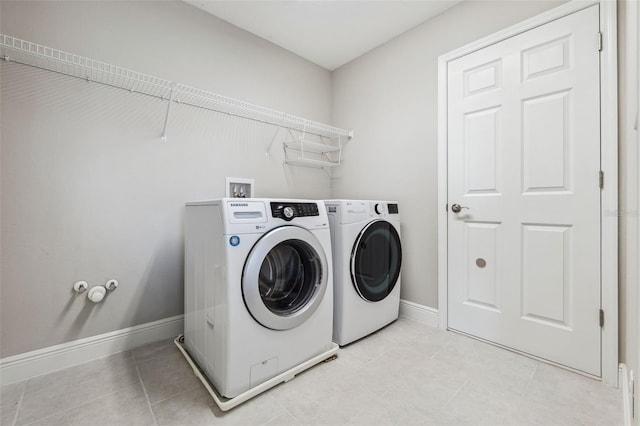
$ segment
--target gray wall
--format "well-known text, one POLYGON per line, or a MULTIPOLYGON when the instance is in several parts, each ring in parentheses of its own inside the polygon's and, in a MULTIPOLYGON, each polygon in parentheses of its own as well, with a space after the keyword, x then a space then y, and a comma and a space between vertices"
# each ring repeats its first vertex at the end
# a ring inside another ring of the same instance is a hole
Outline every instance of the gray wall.
MULTIPOLYGON (((225 176, 255 178, 257 196, 329 198, 331 181, 323 170, 283 166, 281 140, 274 144, 270 157, 264 154, 276 128, 179 105, 173 108, 167 144, 160 140, 167 102, 2 60, 1 199, 1 358, 24 352, 182 314, 182 232, 183 208, 185 201, 223 197, 225 176), (82 279, 93 285, 103 284, 111 277, 120 280, 120 287, 99 305, 88 303, 85 296, 76 296, 71 290, 74 281, 82 279)), ((318 121, 330 121, 330 72, 180 1, 128 2, 1 2, 1 27, 3 33, 318 121)))
MULTIPOLYGON (((437 308, 437 60, 440 55, 556 6, 565 1, 524 1, 466 1, 337 70, 332 74, 333 106, 333 125, 351 127, 356 135, 343 152, 344 165, 337 170, 332 181, 332 196, 345 198, 384 198, 400 199, 404 253, 402 299, 437 308)), ((620 132, 619 152, 620 246, 619 276, 620 360, 636 371, 638 325, 637 321, 638 263, 638 159, 637 132, 632 130, 635 99, 632 94, 637 71, 628 71, 632 65, 626 42, 627 1, 618 1, 619 104, 620 132)))
POLYGON ((401 298, 426 306, 437 307, 437 141, 437 112, 438 56, 559 5, 563 1, 472 1, 462 3, 367 54, 333 72, 333 124, 339 126, 348 126, 354 130, 355 137, 344 149, 344 165, 337 170, 332 181, 332 196, 341 198, 399 199, 404 250, 401 298))
MULTIPOLYGON (((182 208, 184 201, 222 196, 224 176, 256 178, 258 196, 325 197, 399 199, 401 206, 405 258, 402 299, 437 308, 436 175, 437 58, 442 54, 562 3, 558 1, 470 1, 459 5, 331 73, 181 2, 4 2, 0 3, 2 32, 305 117, 356 130, 332 181, 320 170, 281 167, 281 147, 276 143, 269 158, 263 153, 275 129, 185 108, 175 108, 166 145, 159 141, 166 106, 154 100, 10 63, 2 63, 1 122, 1 212, 0 353, 3 357, 182 313, 182 208), (99 284, 112 277, 121 280, 121 287, 101 305, 92 306, 69 291, 77 278, 99 284)), ((627 98, 626 47, 620 46, 621 161, 620 165, 621 203, 620 358, 636 368, 637 239, 629 237, 637 233, 637 146, 622 129, 629 128, 626 106, 634 103, 627 98)), ((624 40, 625 2, 619 2, 620 42, 624 40)))

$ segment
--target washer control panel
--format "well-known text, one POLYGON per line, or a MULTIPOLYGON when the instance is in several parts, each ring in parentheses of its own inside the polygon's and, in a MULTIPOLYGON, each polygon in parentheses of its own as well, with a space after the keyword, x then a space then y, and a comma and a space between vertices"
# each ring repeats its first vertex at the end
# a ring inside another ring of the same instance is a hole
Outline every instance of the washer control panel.
POLYGON ((296 217, 320 216, 317 203, 280 202, 270 202, 272 217, 282 219, 286 221, 289 221, 296 217))

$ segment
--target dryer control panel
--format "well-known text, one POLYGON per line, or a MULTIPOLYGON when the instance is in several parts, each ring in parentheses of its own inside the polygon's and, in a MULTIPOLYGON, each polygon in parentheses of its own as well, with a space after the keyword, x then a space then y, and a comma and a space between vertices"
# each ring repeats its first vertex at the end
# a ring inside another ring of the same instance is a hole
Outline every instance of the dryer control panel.
POLYGON ((374 210, 376 214, 381 215, 386 214, 384 213, 393 214, 399 214, 398 208, 398 204, 392 203, 375 203, 374 206, 374 210))
POLYGON ((282 219, 286 221, 289 221, 296 217, 301 217, 318 216, 320 215, 317 203, 284 202, 270 202, 272 217, 282 219))

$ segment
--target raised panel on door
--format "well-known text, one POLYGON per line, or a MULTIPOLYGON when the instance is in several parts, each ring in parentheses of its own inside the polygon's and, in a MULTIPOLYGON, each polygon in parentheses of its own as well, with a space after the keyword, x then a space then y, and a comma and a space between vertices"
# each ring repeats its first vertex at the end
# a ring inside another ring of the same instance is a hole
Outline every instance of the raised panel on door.
POLYGON ((550 75, 557 72, 570 68, 570 36, 567 35, 523 50, 521 55, 522 61, 522 81, 550 75))
POLYGON ((600 372, 600 328, 597 320, 600 304, 600 192, 597 182, 600 158, 599 57, 595 40, 599 24, 599 9, 596 5, 464 56, 448 63, 448 203, 463 206, 458 214, 448 209, 448 323, 450 328, 598 376, 600 372))
POLYGON ((499 153, 500 107, 493 107, 464 114, 464 166, 465 189, 467 194, 498 193, 499 171, 497 167, 499 161, 497 157, 499 153))
POLYGON ((522 288, 521 317, 527 320, 534 321, 542 325, 571 330, 572 316, 571 310, 573 294, 572 287, 572 249, 571 226, 561 225, 550 225, 524 224, 522 230, 522 288))
POLYGON ((500 60, 496 60, 464 71, 464 93, 465 97, 476 95, 480 93, 496 89, 500 87, 501 83, 501 76, 502 64, 500 60))
POLYGON ((500 290, 499 263, 501 258, 500 247, 500 223, 490 223, 467 222, 465 225, 464 236, 466 249, 465 262, 467 266, 465 271, 465 282, 466 292, 464 304, 479 309, 489 310, 500 313, 500 290))
POLYGON ((542 95, 522 101, 522 158, 523 192, 547 192, 570 191, 571 164, 570 140, 570 124, 568 120, 570 116, 571 94, 569 89, 559 92, 542 95))

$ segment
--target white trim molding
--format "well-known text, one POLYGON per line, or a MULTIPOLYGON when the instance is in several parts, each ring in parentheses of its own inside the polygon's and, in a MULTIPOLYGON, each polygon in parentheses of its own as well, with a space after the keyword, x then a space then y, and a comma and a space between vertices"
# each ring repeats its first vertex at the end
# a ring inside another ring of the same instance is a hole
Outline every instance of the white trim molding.
POLYGON ((618 190, 618 105, 617 52, 617 5, 615 1, 600 1, 600 29, 603 36, 603 43, 601 55, 601 84, 600 88, 601 104, 601 170, 606 174, 601 197, 601 308, 605 313, 605 322, 602 332, 602 378, 604 382, 616 386, 618 385, 618 365, 619 361, 618 346, 619 333, 618 288, 619 283, 618 270, 618 190))
POLYGON ((632 415, 631 408, 633 397, 633 393, 632 386, 630 386, 630 381, 629 372, 625 363, 619 363, 619 374, 620 392, 621 390, 623 405, 622 403, 623 413, 623 426, 631 426, 632 422, 632 415))
POLYGON ((484 38, 476 41, 439 57, 438 70, 438 293, 439 327, 445 330, 448 326, 447 317, 448 262, 447 207, 448 169, 447 147, 448 143, 447 124, 447 68, 449 62, 476 51, 563 17, 595 5, 600 6, 600 31, 603 37, 600 66, 601 80, 600 92, 601 102, 601 169, 605 174, 604 186, 601 196, 601 257, 602 261, 601 274, 601 309, 605 312, 606 320, 602 332, 601 348, 602 364, 602 381, 617 387, 618 379, 618 179, 618 166, 617 43, 617 15, 616 2, 609 0, 574 0, 484 38))
MULTIPOLYGON (((627 30, 635 40, 629 40, 630 56, 629 61, 633 63, 631 66, 632 73, 635 77, 633 94, 630 96, 635 103, 634 108, 633 127, 637 149, 637 159, 636 170, 640 169, 640 5, 636 2, 627 2, 628 12, 628 23, 627 30)), ((636 299, 635 307, 637 319, 635 323, 635 328, 636 339, 635 343, 636 353, 636 371, 639 371, 640 361, 640 350, 638 350, 640 343, 640 292, 638 289, 640 286, 640 263, 636 260, 636 273, 635 277, 636 299)), ((636 205, 637 209, 636 224, 636 254, 640 252, 640 211, 640 173, 638 173, 636 184, 637 196, 638 203, 636 205)), ((634 383, 631 384, 632 397, 630 403, 631 407, 638 407, 638 400, 635 396, 634 383)), ((627 319, 628 329, 633 330, 632 319, 627 319)), ((630 410, 630 424, 635 414, 634 410, 630 410)), ((640 416, 635 416, 635 424, 640 424, 640 416)), ((627 343, 628 348, 631 344, 632 338, 628 338, 627 343)), ((633 284, 627 283, 628 287, 633 284)))
POLYGON ((401 299, 400 301, 399 316, 409 319, 434 327, 438 327, 439 320, 438 317, 439 316, 438 309, 401 299))
POLYGON ((65 343, 0 359, 0 382, 3 386, 72 366, 116 353, 133 349, 146 344, 171 338, 183 333, 183 314, 168 318, 65 343))

